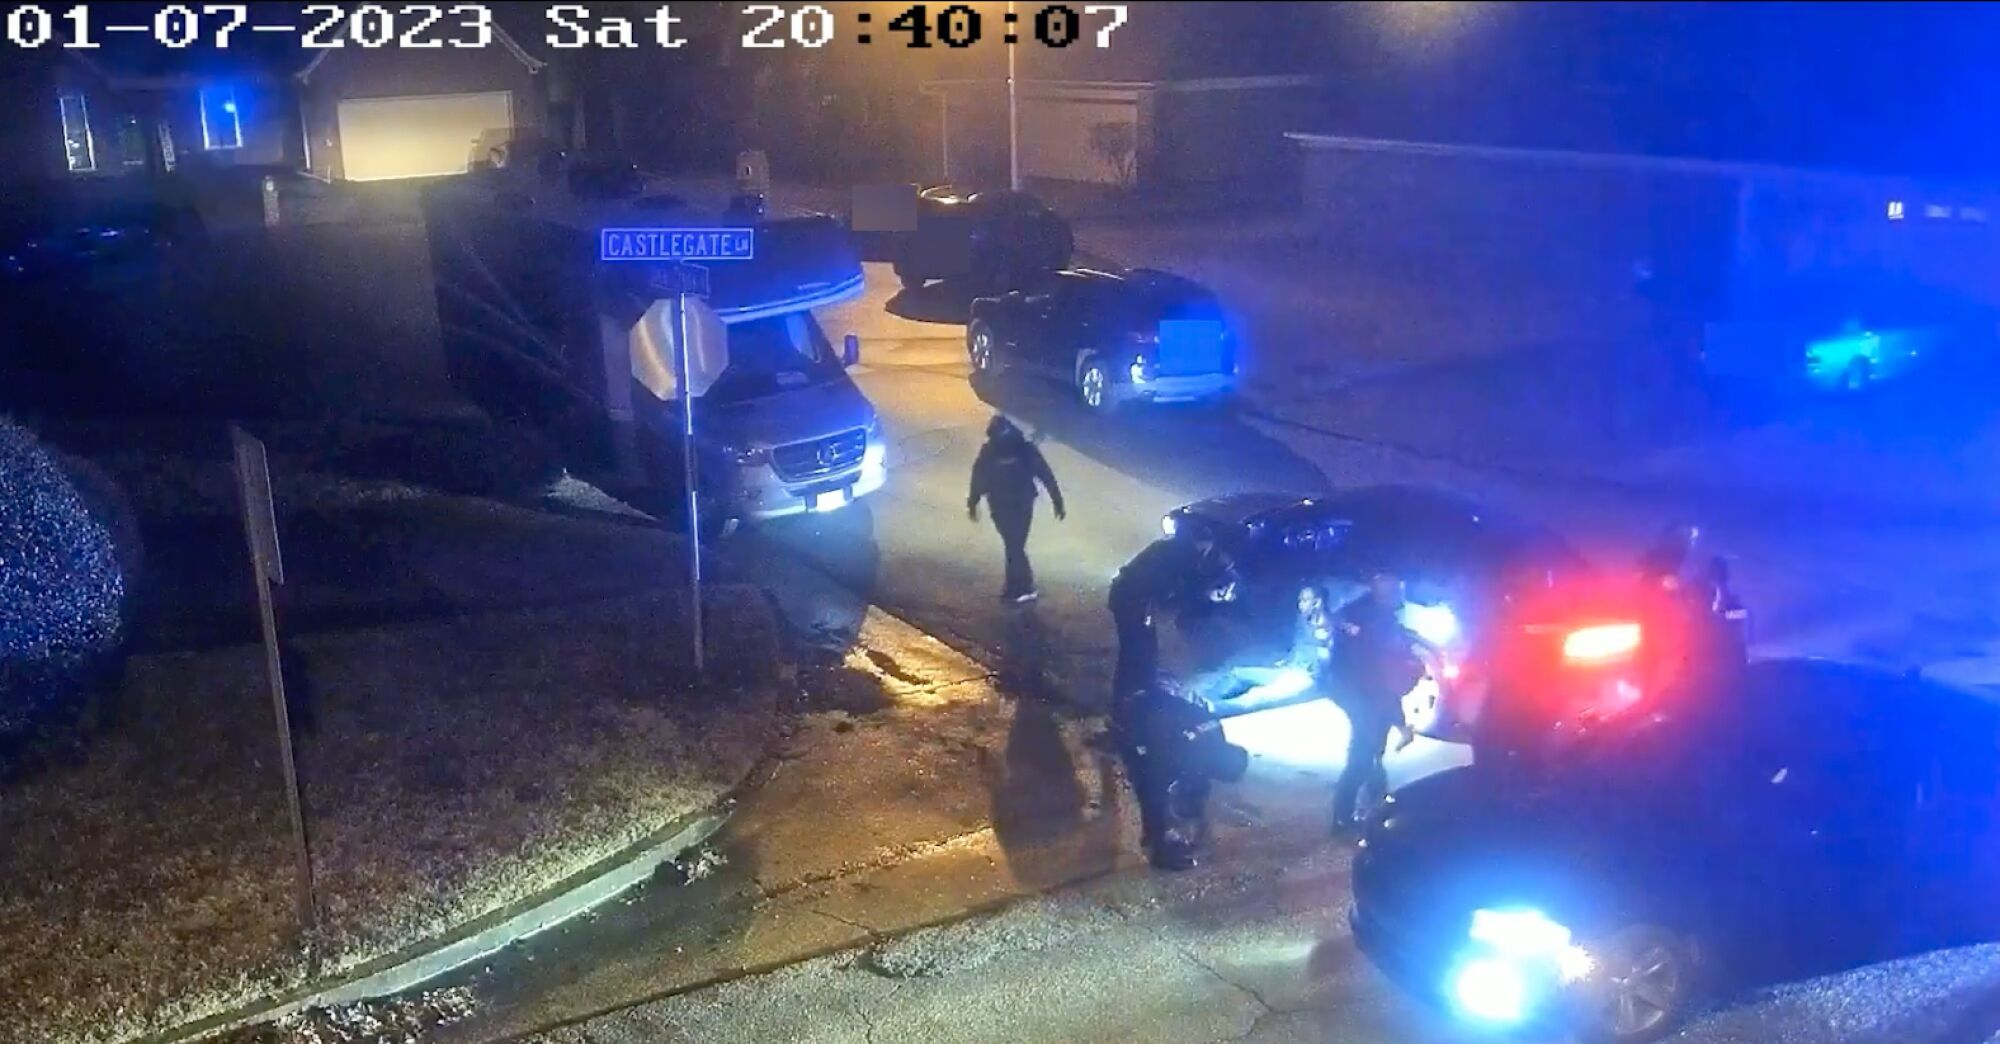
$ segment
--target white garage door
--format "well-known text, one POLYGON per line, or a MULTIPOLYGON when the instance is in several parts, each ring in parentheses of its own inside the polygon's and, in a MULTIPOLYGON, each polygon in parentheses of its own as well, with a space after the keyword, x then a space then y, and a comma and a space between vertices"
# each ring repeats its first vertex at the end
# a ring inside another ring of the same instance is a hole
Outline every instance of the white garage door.
POLYGON ((367 181, 463 173, 473 159, 509 139, 513 125, 511 93, 504 92, 345 100, 339 103, 338 116, 345 179, 367 181))

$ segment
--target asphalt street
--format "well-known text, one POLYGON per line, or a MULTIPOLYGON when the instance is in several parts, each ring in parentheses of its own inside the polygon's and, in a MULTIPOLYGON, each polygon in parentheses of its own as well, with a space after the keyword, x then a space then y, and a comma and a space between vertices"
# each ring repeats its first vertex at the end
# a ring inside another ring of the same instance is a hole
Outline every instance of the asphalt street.
POLYGON ((1061 385, 1012 374, 971 382, 964 343, 964 298, 937 284, 917 292, 902 291, 886 265, 869 264, 867 295, 823 315, 830 338, 856 332, 863 342, 863 369, 857 381, 880 410, 890 441, 891 484, 880 493, 843 512, 780 521, 746 535, 823 571, 847 589, 990 661, 1031 659, 1046 670, 1054 697, 1080 707, 1099 707, 1108 693, 1111 634, 1103 599, 1109 580, 1129 557, 1159 535, 1159 517, 1172 508, 1209 495, 1246 490, 1321 491, 1327 482, 1316 467, 1236 414, 1195 407, 1134 408, 1110 417, 1093 416, 1061 385), (1038 440, 1068 499, 1069 519, 1058 523, 1044 498, 1029 546, 1042 594, 1036 613, 1047 645, 1022 651, 1014 612, 999 601, 1003 565, 1000 541, 990 526, 967 519, 965 503, 972 463, 992 415, 1004 412, 1038 440))

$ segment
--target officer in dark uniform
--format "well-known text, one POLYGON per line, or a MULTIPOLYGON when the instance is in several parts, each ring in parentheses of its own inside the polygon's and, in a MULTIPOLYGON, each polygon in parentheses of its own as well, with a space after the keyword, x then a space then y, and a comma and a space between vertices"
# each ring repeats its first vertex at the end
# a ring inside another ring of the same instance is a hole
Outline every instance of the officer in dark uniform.
POLYGON ((1641 559, 1642 584, 1649 602, 1642 658, 1646 666, 1645 685, 1658 692, 1680 692, 1688 699, 1731 682, 1746 660, 1748 612, 1731 585, 1727 564, 1719 558, 1710 561, 1706 575, 1694 575, 1699 530, 1689 525, 1670 528, 1641 559))
POLYGON ((1233 575, 1226 557, 1206 533, 1157 540, 1133 557, 1117 574, 1110 587, 1108 607, 1112 615, 1118 647, 1114 671, 1112 699, 1114 727, 1118 722, 1121 704, 1134 693, 1157 680, 1159 669, 1159 643, 1155 619, 1158 613, 1196 598, 1225 602, 1234 596, 1233 575))
POLYGON ((1002 596, 1005 601, 1028 602, 1038 597, 1026 547, 1039 486, 1047 488, 1058 520, 1067 519, 1062 492, 1045 458, 1014 424, 1003 416, 995 416, 987 428, 987 438, 973 465, 967 506, 969 516, 976 522, 981 499, 989 501, 993 523, 1002 540, 1005 554, 1005 577, 1002 596))
POLYGON ((1402 623, 1401 614, 1405 602, 1403 581, 1395 574, 1383 570, 1370 577, 1369 591, 1341 609, 1335 623, 1337 638, 1333 667, 1337 702, 1349 716, 1350 732, 1346 763, 1336 784, 1333 816, 1336 833, 1354 828, 1359 798, 1364 789, 1378 797, 1387 791, 1387 777, 1383 764, 1388 733, 1394 728, 1407 737, 1402 700, 1423 676, 1423 662, 1417 653, 1422 641, 1402 623))
POLYGON ((1119 751, 1139 805, 1143 845, 1154 868, 1176 871, 1193 868, 1209 834, 1206 808, 1213 782, 1240 780, 1248 765, 1248 752, 1226 741, 1217 718, 1199 699, 1172 682, 1159 678, 1131 694, 1127 702, 1127 727, 1119 733, 1119 751))

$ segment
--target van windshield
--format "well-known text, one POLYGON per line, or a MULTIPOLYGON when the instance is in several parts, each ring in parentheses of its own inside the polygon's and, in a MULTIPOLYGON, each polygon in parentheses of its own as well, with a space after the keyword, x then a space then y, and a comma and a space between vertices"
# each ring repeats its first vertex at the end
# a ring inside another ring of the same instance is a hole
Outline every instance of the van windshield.
POLYGON ((807 313, 802 312, 733 325, 728 328, 729 364, 706 397, 714 401, 727 403, 748 401, 838 380, 845 372, 817 322, 807 313))

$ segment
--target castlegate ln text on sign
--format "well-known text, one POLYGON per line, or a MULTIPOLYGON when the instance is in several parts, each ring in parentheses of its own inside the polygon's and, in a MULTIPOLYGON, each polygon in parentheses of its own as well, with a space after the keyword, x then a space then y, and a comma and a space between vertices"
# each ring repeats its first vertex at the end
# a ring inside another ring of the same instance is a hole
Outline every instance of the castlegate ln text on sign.
POLYGON ((600 258, 608 262, 711 261, 754 260, 754 230, 749 228, 607 228, 600 231, 600 258))

